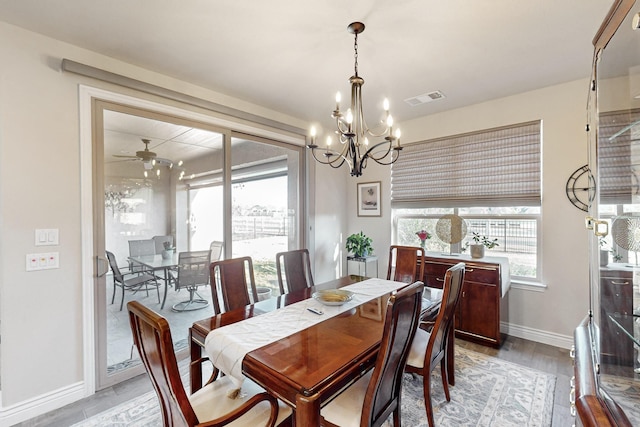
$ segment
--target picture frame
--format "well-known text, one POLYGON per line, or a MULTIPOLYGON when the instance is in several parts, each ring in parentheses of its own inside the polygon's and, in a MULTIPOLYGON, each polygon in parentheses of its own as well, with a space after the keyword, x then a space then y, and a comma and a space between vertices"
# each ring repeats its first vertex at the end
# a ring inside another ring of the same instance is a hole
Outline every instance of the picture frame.
POLYGON ((381 217, 381 181, 372 182, 357 183, 357 216, 362 217, 370 216, 371 217, 381 217))

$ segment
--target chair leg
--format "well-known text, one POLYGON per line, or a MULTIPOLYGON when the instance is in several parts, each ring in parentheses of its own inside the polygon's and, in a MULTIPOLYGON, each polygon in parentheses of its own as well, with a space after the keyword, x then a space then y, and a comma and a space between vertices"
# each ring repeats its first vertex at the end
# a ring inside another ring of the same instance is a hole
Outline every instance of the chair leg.
POLYGON ((431 396, 431 375, 430 370, 424 370, 425 374, 423 376, 423 386, 424 392, 423 390, 426 411, 429 427, 434 427, 435 425, 433 413, 432 403, 431 396))
POLYGON ((114 302, 116 291, 117 283, 114 277, 113 284, 113 288, 112 299, 111 304, 115 303, 114 302))
POLYGON ((122 295, 120 307, 120 311, 122 311, 123 307, 124 299, 125 290, 125 286, 123 284, 122 289, 122 295))
POLYGON ((446 358, 443 358, 440 363, 441 365, 441 374, 443 385, 443 387, 445 394, 447 402, 451 401, 450 400, 450 395, 448 385, 448 372, 447 367, 446 358))

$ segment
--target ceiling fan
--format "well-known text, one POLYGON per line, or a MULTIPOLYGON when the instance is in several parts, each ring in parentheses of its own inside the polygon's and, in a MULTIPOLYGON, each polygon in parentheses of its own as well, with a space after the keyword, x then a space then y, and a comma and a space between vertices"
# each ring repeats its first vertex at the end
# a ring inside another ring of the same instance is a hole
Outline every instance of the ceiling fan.
POLYGON ((145 146, 144 150, 136 151, 135 156, 127 155, 113 155, 113 157, 122 158, 129 160, 138 161, 142 161, 145 169, 150 171, 156 164, 161 165, 167 165, 170 169, 173 165, 173 162, 171 160, 163 158, 159 158, 156 153, 149 150, 148 146, 151 141, 152 140, 143 138, 141 139, 145 146))

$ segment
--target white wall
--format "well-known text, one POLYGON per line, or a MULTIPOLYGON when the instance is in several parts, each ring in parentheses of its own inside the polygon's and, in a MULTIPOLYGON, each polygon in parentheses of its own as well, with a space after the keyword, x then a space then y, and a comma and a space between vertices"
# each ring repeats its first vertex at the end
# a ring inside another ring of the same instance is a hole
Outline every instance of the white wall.
MULTIPOLYGON (((86 287, 92 287, 91 270, 83 273, 82 265, 91 265, 91 256, 83 260, 82 243, 86 238, 81 229, 81 145, 90 150, 91 141, 80 139, 79 84, 173 105, 179 104, 61 71, 60 62, 65 58, 191 95, 304 129, 309 125, 296 119, 133 66, 5 24, 0 22, 0 56, 4 58, 0 73, 0 275, 0 320, 2 337, 0 426, 11 424, 62 405, 80 397, 85 382, 83 360, 83 297, 86 287), (59 251, 60 269, 25 272, 25 253, 59 251), (54 247, 35 247, 35 228, 59 228, 59 245, 54 247)), ((202 114, 212 114, 193 107, 184 107, 202 114)))
MULTIPOLYGON (((572 172, 587 163, 587 138, 585 129, 588 80, 585 79, 426 117, 401 124, 404 144, 429 139, 540 119, 543 123, 542 190, 543 194, 542 211, 542 282, 548 287, 540 292, 513 287, 508 294, 508 313, 504 313, 502 320, 509 323, 507 330, 510 334, 556 345, 567 346, 572 338, 573 330, 588 311, 588 264, 587 233, 584 226, 585 213, 571 205, 565 193, 565 184, 572 172)), ((355 211, 356 182, 382 181, 382 194, 390 192, 389 167, 369 165, 362 177, 350 180, 348 184, 349 203, 347 235, 361 230, 373 238, 374 248, 379 257, 379 275, 385 276, 391 232, 391 224, 389 198, 383 199, 381 218, 358 218, 355 211)), ((428 104, 423 107, 428 114, 428 104)))

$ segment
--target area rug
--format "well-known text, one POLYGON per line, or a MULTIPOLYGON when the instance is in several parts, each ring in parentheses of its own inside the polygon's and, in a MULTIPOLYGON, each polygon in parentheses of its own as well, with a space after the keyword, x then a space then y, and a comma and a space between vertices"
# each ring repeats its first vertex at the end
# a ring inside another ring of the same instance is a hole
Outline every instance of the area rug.
MULTIPOLYGON (((450 388, 451 402, 446 401, 438 368, 435 370, 432 380, 432 399, 436 426, 461 426, 534 427, 551 425, 556 377, 549 374, 462 348, 456 347, 455 377, 456 385, 450 388)), ((162 425, 156 394, 151 392, 92 417, 73 426, 78 427, 118 426, 127 427, 156 427, 162 425)), ((422 377, 405 374, 403 386, 401 417, 403 425, 409 427, 422 427, 427 425, 422 388, 422 377)), ((392 421, 388 420, 383 427, 392 427, 392 421)))

